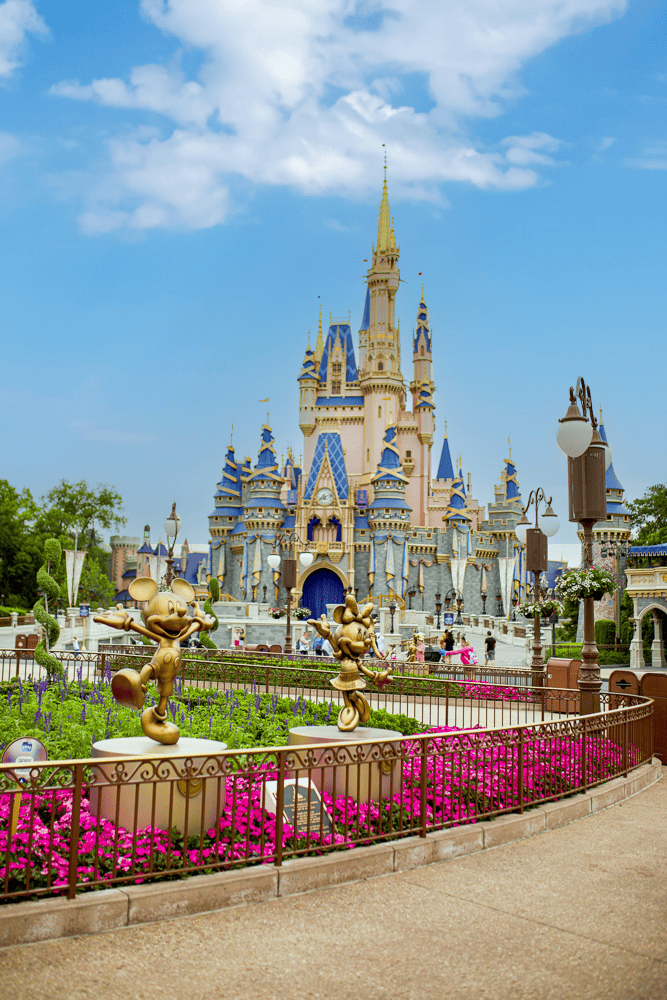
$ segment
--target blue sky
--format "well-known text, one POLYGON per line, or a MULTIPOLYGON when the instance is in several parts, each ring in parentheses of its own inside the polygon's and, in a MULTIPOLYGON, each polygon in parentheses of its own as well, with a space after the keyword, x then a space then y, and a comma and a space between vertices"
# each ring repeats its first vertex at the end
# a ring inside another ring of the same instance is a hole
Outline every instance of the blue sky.
POLYGON ((601 405, 618 475, 630 500, 665 478, 662 385, 666 359, 667 3, 608 0, 403 0, 390 4, 346 0, 216 3, 209 0, 124 0, 110 3, 7 0, 0 4, 0 224, 4 252, 1 277, 4 389, 0 401, 5 443, 2 477, 39 495, 62 477, 112 483, 124 496, 129 532, 162 524, 175 498, 189 541, 203 541, 232 422, 238 453, 256 458, 266 396, 279 451, 301 450, 296 380, 309 330, 316 332, 318 305, 358 327, 363 307, 363 277, 375 230, 386 143, 389 190, 404 279, 397 304, 404 336, 404 371, 422 281, 434 332, 437 464, 445 418, 453 454, 460 452, 481 503, 490 502, 510 440, 523 494, 539 485, 554 496, 564 544, 577 537, 566 519, 566 464, 555 444, 556 421, 566 410, 568 385, 583 374, 601 405))

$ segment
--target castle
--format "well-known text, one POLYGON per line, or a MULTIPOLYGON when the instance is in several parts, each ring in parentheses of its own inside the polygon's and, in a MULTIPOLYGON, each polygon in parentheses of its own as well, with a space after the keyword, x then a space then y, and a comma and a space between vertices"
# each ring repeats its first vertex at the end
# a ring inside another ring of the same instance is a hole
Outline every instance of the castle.
POLYGON ((271 427, 263 425, 257 462, 238 461, 230 443, 209 519, 211 542, 210 570, 231 600, 280 602, 280 571, 272 571, 265 558, 276 548, 288 556, 291 536, 294 556, 307 549, 316 557, 298 576, 296 599, 318 616, 349 591, 385 604, 393 598, 401 607, 408 601, 431 612, 438 593, 444 608, 458 596, 469 613, 505 613, 524 590, 523 552, 513 532, 522 510, 516 470, 510 456, 505 462, 488 514, 471 493, 470 475, 465 485, 460 458, 454 466, 445 430, 435 476, 432 469, 435 426, 434 384, 432 375, 433 343, 429 313, 423 296, 417 305, 415 330, 411 338, 412 376, 408 386, 402 373, 400 328, 395 312, 400 253, 391 218, 385 171, 376 240, 366 278, 367 288, 356 349, 349 320, 332 320, 324 337, 321 320, 314 349, 309 342, 297 380, 299 388, 299 424, 304 436, 302 469, 289 451, 286 463, 279 468, 271 427))

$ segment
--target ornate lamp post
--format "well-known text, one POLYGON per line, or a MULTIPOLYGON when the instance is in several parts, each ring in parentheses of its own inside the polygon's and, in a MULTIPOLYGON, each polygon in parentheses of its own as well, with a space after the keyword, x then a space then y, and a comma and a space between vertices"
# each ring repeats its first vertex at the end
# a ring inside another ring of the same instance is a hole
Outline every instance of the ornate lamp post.
POLYGON ((435 604, 437 619, 437 623, 436 627, 439 632, 441 626, 440 623, 442 606, 440 593, 436 593, 435 596, 436 603, 435 604))
MULTIPOLYGON (((526 570, 533 573, 534 583, 534 603, 539 603, 542 596, 540 585, 540 575, 548 570, 548 538, 556 534, 559 527, 559 520, 551 508, 552 497, 547 502, 543 489, 539 487, 530 493, 527 505, 522 512, 522 516, 515 529, 515 534, 521 545, 526 545, 526 570), (535 526, 531 527, 526 515, 533 504, 535 509, 535 526), (539 517, 539 503, 546 503, 546 511, 539 517)), ((545 665, 541 640, 541 615, 536 615, 534 619, 533 652, 531 664, 532 682, 533 686, 543 686, 544 682, 545 665)))
MULTIPOLYGON (((301 544, 300 538, 295 531, 282 533, 276 536, 275 545, 279 546, 285 543, 289 545, 289 557, 283 560, 282 578, 284 586, 287 592, 287 623, 284 652, 289 655, 293 652, 291 634, 291 592, 297 582, 297 560, 292 556, 294 543, 301 544)), ((311 565, 314 557, 312 553, 304 551, 299 554, 299 564, 305 569, 311 565)), ((281 565, 281 556, 275 552, 267 557, 267 562, 272 570, 277 570, 281 565)))
POLYGON ((395 601, 392 597, 388 605, 388 609, 390 613, 391 619, 391 630, 392 636, 394 633, 394 617, 397 605, 395 601))
POLYGON ((173 581, 173 564, 174 558, 173 554, 176 538, 180 529, 181 521, 176 512, 176 501, 172 506, 172 510, 164 525, 169 547, 167 561, 166 585, 169 590, 173 581))
POLYGON ((498 591, 496 595, 497 607, 497 617, 503 617, 503 609, 502 594, 498 591))
MULTIPOLYGON (((592 527, 598 520, 606 520, 606 471, 611 461, 611 448, 601 439, 593 410, 590 389, 579 377, 575 388, 570 387, 570 403, 566 416, 559 421, 557 443, 568 459, 569 520, 581 524, 583 532, 584 568, 593 566, 593 540, 592 527)), ((578 681, 582 714, 599 713, 601 680, 598 653, 594 632, 594 596, 583 598, 584 612, 584 641, 582 649, 582 662, 578 681)))
POLYGON ((462 610, 464 602, 462 595, 459 592, 456 597, 457 611, 457 616, 455 620, 456 624, 462 624, 462 610))
POLYGON ((413 588, 408 591, 409 603, 409 610, 413 609, 412 608, 412 601, 416 594, 416 588, 413 587, 413 588))

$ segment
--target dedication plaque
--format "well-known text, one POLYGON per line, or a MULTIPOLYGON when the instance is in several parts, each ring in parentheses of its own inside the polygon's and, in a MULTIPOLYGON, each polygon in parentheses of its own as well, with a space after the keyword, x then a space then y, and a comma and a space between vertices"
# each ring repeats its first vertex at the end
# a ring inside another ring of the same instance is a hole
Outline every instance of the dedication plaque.
POLYGON ((283 813, 286 822, 293 827, 296 833, 305 834, 315 834, 319 835, 321 830, 323 836, 333 836, 333 828, 331 819, 324 806, 317 788, 313 785, 296 784, 291 782, 285 784, 284 793, 283 813))

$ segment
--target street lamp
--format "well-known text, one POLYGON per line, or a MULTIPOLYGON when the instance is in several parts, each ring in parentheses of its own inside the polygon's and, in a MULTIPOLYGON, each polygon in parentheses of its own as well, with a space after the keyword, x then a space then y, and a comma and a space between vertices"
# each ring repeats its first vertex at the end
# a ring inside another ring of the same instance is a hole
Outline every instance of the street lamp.
MULTIPOLYGON (((611 450, 601 438, 592 405, 590 389, 579 377, 575 388, 570 387, 570 403, 566 416, 559 421, 557 443, 568 459, 569 520, 581 524, 583 533, 584 568, 591 568, 593 564, 593 524, 607 517, 605 472, 611 461, 611 450), (581 413, 576 402, 581 403, 581 413)), ((598 650, 595 642, 594 623, 594 596, 583 598, 584 612, 584 638, 578 684, 580 692, 581 712, 585 715, 599 712, 601 682, 598 650)))
POLYGON ((409 603, 409 610, 413 609, 412 608, 412 601, 414 597, 416 594, 416 588, 413 587, 413 588, 408 591, 409 603))
POLYGON ((502 596, 501 592, 497 592, 496 596, 497 606, 497 617, 503 617, 503 607, 502 596))
MULTIPOLYGON (((300 538, 296 532, 292 531, 277 535, 275 541, 276 546, 286 543, 289 545, 289 558, 284 559, 282 573, 283 585, 287 592, 287 625, 284 650, 285 654, 293 653, 291 635, 291 592, 297 582, 297 560, 293 558, 292 553, 294 543, 301 544, 300 538)), ((299 556, 299 563, 303 569, 307 569, 312 563, 314 557, 312 553, 303 551, 299 556)), ((281 556, 275 551, 267 557, 267 562, 272 570, 278 570, 281 563, 281 556)))
POLYGON ((457 616, 455 620, 457 624, 462 624, 462 609, 464 602, 463 596, 459 592, 456 597, 457 609, 457 616))
POLYGON ((435 593, 435 599, 436 603, 435 604, 437 619, 437 623, 436 627, 439 632, 441 626, 440 623, 442 606, 440 593, 435 593))
POLYGON ((391 619, 391 630, 392 636, 394 633, 394 617, 397 605, 393 597, 388 604, 388 609, 390 613, 391 619))
POLYGON ((164 525, 168 541, 168 553, 167 562, 166 585, 168 590, 170 588, 173 580, 173 565, 174 557, 173 555, 175 542, 181 526, 181 521, 176 512, 176 502, 174 501, 171 512, 164 525))
MULTIPOLYGON (((542 595, 540 584, 540 575, 548 570, 548 537, 555 535, 559 527, 559 520, 551 508, 552 498, 547 501, 543 489, 539 487, 530 493, 527 505, 522 511, 522 516, 515 529, 515 534, 521 544, 526 546, 526 569, 533 574, 534 584, 534 603, 539 605, 542 595), (534 505, 535 512, 535 526, 531 528, 526 513, 534 505), (540 517, 539 511, 540 502, 546 504, 546 508, 540 517)), ((534 618, 533 651, 531 666, 532 682, 533 686, 543 686, 545 669, 541 639, 541 617, 538 613, 534 618)))

